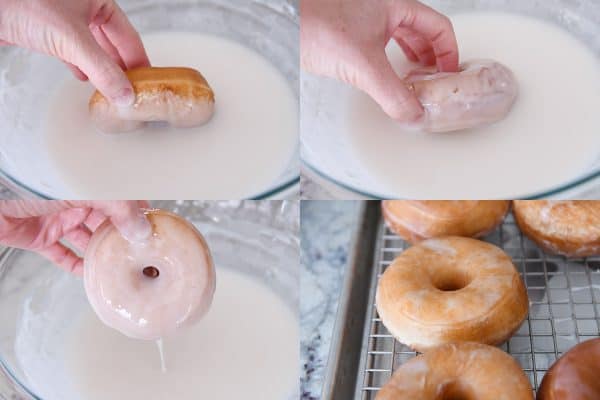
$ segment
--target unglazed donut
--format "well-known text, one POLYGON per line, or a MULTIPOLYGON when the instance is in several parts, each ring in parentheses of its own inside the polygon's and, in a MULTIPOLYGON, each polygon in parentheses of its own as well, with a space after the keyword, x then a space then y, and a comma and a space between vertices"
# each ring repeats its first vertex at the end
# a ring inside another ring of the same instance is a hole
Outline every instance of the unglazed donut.
POLYGON ((563 255, 569 257, 585 257, 600 254, 600 201, 582 201, 515 200, 513 210, 516 221, 523 233, 546 251, 563 255))
POLYGON ((180 328, 194 322, 203 316, 210 307, 215 289, 215 272, 210 252, 202 235, 188 222, 175 214, 160 210, 144 211, 152 227, 152 235, 147 241, 140 243, 129 243, 108 220, 95 231, 86 250, 84 260, 84 285, 89 302, 100 319, 107 325, 132 338, 154 340, 170 335, 180 328))
POLYGON ((459 237, 446 237, 425 240, 401 253, 385 271, 379 281, 376 293, 376 307, 382 322, 392 335, 401 342, 418 351, 425 352, 438 345, 454 342, 470 341, 496 345, 505 341, 518 329, 528 312, 528 299, 525 287, 510 258, 498 247, 475 239, 459 237))
POLYGON ((201 125, 209 121, 214 112, 214 93, 206 80, 201 73, 191 68, 173 67, 164 68, 156 67, 143 67, 126 71, 127 77, 131 81, 136 97, 134 104, 129 107, 119 107, 113 104, 97 91, 91 97, 89 103, 89 109, 92 122, 103 132, 111 133, 133 131, 143 126, 145 122, 156 121, 164 121, 175 127, 183 128, 201 125))
POLYGON ((537 395, 537 400, 595 400, 600 399, 600 379, 598 379, 598 370, 600 370, 600 337, 580 343, 566 353, 548 370, 543 379, 537 395))
POLYGON ((422 129, 429 132, 446 132, 472 128, 493 123, 502 119, 509 113, 518 95, 518 84, 511 70, 500 63, 490 60, 474 60, 461 64, 459 73, 438 73, 435 67, 415 70, 404 78, 409 88, 413 91, 425 109, 425 116, 422 122, 422 129))
POLYGON ((510 201, 473 201, 469 200, 443 201, 397 200, 382 201, 382 211, 384 218, 390 229, 407 241, 413 243, 429 238, 443 236, 455 236, 478 237, 485 235, 491 231, 502 222, 510 207, 510 201))
POLYGON ((533 400, 533 390, 527 377, 517 362, 509 355, 497 348, 482 344, 465 342, 439 346, 427 353, 413 358, 399 367, 388 382, 377 394, 376 400, 448 400, 452 399, 471 400, 533 400))

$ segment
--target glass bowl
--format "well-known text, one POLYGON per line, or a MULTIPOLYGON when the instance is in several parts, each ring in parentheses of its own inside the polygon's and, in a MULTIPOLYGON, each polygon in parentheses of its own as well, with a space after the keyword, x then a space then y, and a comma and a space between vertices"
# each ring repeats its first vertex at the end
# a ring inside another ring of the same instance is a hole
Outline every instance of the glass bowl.
MULTIPOLYGON (((57 268, 35 253, 12 249, 0 249, 0 378, 0 398, 23 399, 42 399, 39 393, 48 393, 55 398, 65 398, 52 390, 68 387, 62 383, 69 379, 61 362, 62 348, 46 344, 56 343, 55 338, 63 337, 69 325, 75 318, 59 318, 60 315, 76 316, 87 304, 82 279, 70 275, 57 268), (24 370, 20 360, 24 355, 31 354, 37 359, 44 360, 44 371, 24 370), (39 386, 41 381, 50 383, 51 388, 39 386), (35 384, 30 378, 33 374, 36 378, 35 384), (26 339, 38 335, 39 339, 26 339), (25 317, 34 314, 35 318, 25 317)), ((254 277, 272 288, 287 305, 297 320, 299 299, 299 207, 297 202, 275 201, 238 201, 216 202, 184 201, 154 201, 152 206, 170 210, 184 216, 198 227, 208 242, 217 268, 231 268, 254 277)), ((298 387, 290 388, 291 395, 289 400, 298 398, 298 387)))
MULTIPOLYGON (((301 72, 301 155, 303 166, 307 171, 306 176, 316 176, 316 180, 324 180, 327 186, 332 186, 339 192, 349 192, 361 198, 402 198, 407 196, 401 192, 395 193, 383 185, 375 181, 366 169, 353 153, 351 140, 346 132, 347 103, 335 100, 341 98, 346 98, 353 89, 343 83, 301 72)), ((600 57, 600 8, 596 0, 424 0, 423 2, 446 14, 455 14, 460 12, 481 10, 500 11, 532 16, 558 25, 578 38, 600 57)), ((585 170, 568 181, 558 182, 553 186, 527 193, 507 193, 505 197, 516 198, 598 196, 600 189, 600 148, 598 158, 585 170)), ((506 160, 510 160, 510 155, 504 155, 506 160)))
MULTIPOLYGON (((48 56, 9 46, 2 46, 0 50, 0 182, 22 196, 59 199, 76 197, 62 181, 57 171, 47 167, 49 157, 42 144, 42 118, 30 117, 44 115, 46 96, 40 94, 51 93, 55 86, 70 74, 61 62, 48 56)), ((221 36, 238 42, 256 51, 272 63, 287 80, 295 95, 299 94, 299 19, 296 1, 261 0, 257 1, 216 0, 195 1, 177 0, 123 0, 118 3, 127 14, 136 28, 142 33, 174 30, 206 33, 221 36)), ((299 151, 298 146, 285 170, 277 180, 257 193, 251 194, 252 198, 290 197, 297 192, 299 177, 299 151)))

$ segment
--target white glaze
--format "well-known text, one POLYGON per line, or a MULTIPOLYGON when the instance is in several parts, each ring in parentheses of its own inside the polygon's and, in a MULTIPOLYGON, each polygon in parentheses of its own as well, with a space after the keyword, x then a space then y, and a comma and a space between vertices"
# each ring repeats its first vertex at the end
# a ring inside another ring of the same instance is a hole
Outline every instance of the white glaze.
POLYGON ((207 316, 197 324, 172 338, 164 340, 164 351, 167 372, 163 374, 156 343, 131 339, 104 325, 83 301, 78 307, 67 303, 68 311, 79 310, 76 314, 66 314, 59 309, 52 309, 50 317, 36 321, 45 325, 46 330, 57 330, 61 333, 53 336, 43 335, 43 341, 36 331, 23 332, 19 355, 20 363, 27 372, 29 385, 45 400, 97 400, 116 399, 139 400, 196 400, 200 398, 215 400, 245 399, 254 400, 288 400, 298 398, 297 389, 299 349, 299 324, 297 314, 275 291, 253 278, 228 268, 218 267, 219 278, 213 304, 207 316), (50 349, 58 355, 54 357, 41 357, 35 352, 39 347, 50 349))
POLYGON ((293 156, 298 137, 298 111, 297 100, 286 78, 265 59, 253 51, 229 40, 213 36, 188 33, 165 32, 144 35, 143 39, 152 63, 156 66, 187 66, 200 70, 216 93, 216 113, 208 124, 190 129, 174 129, 161 124, 152 124, 141 131, 120 135, 109 135, 96 132, 89 118, 87 106, 92 90, 91 85, 77 82, 72 77, 62 85, 50 101, 45 125, 45 142, 52 164, 49 169, 58 171, 72 197, 93 198, 193 198, 214 199, 250 197, 269 187, 284 171, 293 156))
MULTIPOLYGON (((519 97, 509 115, 502 121, 487 127, 449 134, 425 134, 406 131, 382 112, 379 106, 363 94, 353 90, 347 99, 347 129, 355 157, 367 171, 382 193, 407 198, 510 198, 545 190, 572 179, 590 168, 600 155, 600 114, 596 111, 600 100, 600 64, 596 55, 569 33, 549 23, 523 16, 499 13, 475 12, 452 16, 461 52, 461 59, 488 58, 500 61, 513 71, 519 83, 519 97)), ((393 42, 389 47, 389 56, 402 77, 413 66, 407 65, 401 52, 393 42)))
POLYGON ((180 329, 196 322, 205 315, 211 304, 215 290, 215 270, 209 249, 201 234, 190 224, 178 216, 159 210, 146 211, 154 232, 145 242, 131 243, 121 236, 118 230, 108 221, 95 231, 85 253, 84 282, 88 300, 102 321, 109 326, 132 338, 154 340, 165 338, 180 329), (144 275, 143 268, 153 265, 159 272, 159 276, 151 278, 144 275))

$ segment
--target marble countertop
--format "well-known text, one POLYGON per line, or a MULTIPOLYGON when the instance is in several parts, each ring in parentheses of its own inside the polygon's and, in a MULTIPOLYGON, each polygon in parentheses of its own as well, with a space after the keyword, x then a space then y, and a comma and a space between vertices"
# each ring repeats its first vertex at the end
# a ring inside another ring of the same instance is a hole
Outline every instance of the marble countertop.
POLYGON ((347 265, 350 243, 358 225, 360 201, 303 201, 301 205, 301 298, 300 302, 301 334, 301 400, 315 400, 320 398, 339 298, 347 265))

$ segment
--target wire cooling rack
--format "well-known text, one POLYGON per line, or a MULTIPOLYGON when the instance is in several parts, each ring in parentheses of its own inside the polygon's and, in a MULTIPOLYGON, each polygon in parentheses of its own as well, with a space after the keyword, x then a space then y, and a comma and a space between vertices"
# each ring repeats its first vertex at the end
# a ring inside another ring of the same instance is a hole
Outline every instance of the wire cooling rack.
MULTIPOLYGON (((600 257, 592 257, 585 259, 572 259, 546 254, 531 241, 520 233, 512 215, 509 215, 501 226, 483 239, 488 242, 499 246, 511 257, 526 286, 530 304, 529 314, 517 332, 501 347, 515 358, 529 377, 534 390, 538 388, 546 371, 562 354, 580 342, 600 336, 600 257)), ((368 309, 355 399, 367 400, 374 399, 378 390, 386 383, 396 368, 418 354, 393 338, 381 322, 374 304, 377 283, 381 275, 397 256, 410 245, 401 239, 380 222, 374 258, 375 265, 370 288, 368 309)))

